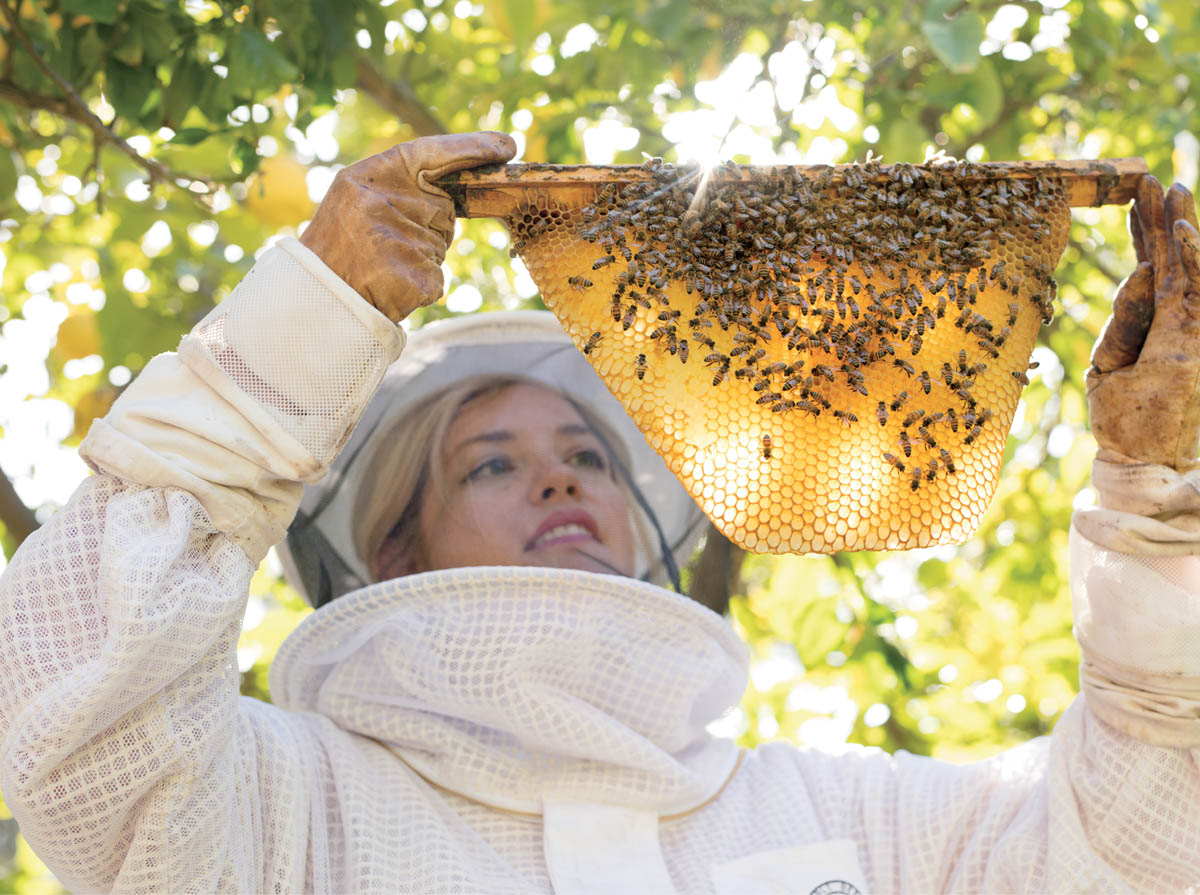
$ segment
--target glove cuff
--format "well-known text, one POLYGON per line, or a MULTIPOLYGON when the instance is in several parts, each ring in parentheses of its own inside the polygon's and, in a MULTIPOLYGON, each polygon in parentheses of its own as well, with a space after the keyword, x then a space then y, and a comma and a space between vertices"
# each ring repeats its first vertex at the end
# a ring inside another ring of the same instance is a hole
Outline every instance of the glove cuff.
POLYGON ((1183 472, 1164 465, 1140 462, 1123 462, 1112 451, 1102 451, 1093 463, 1092 482, 1099 495, 1099 507, 1076 512, 1075 523, 1081 533, 1098 546, 1126 553, 1146 555, 1177 555, 1200 554, 1200 469, 1183 472))

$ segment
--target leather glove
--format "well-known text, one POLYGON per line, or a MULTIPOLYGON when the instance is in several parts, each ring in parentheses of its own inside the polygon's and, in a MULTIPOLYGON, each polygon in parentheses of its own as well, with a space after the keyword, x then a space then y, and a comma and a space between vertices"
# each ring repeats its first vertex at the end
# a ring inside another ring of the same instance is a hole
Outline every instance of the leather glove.
POLYGON ((1138 183, 1129 222, 1139 266, 1122 285, 1114 302, 1113 313, 1097 343, 1086 379, 1091 427, 1101 449, 1100 458, 1112 462, 1161 464, 1184 472, 1196 468, 1200 430, 1200 237, 1193 198, 1188 190, 1176 183, 1164 197, 1159 181, 1146 174, 1138 183))
POLYGON ((434 303, 443 295, 444 281, 441 265, 454 233, 454 206, 448 194, 430 183, 443 175, 487 163, 505 162, 513 157, 517 146, 507 134, 494 132, 423 137, 394 147, 340 170, 300 240, 335 273, 396 324, 415 309, 434 303))

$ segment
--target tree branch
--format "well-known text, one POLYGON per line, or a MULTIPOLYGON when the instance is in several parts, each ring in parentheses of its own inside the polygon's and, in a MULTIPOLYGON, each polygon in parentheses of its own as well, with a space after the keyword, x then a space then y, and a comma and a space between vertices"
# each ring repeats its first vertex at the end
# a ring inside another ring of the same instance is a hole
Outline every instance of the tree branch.
POLYGON ((1093 250, 1089 250, 1085 245, 1072 236, 1069 240, 1070 246, 1080 253, 1080 255, 1088 260, 1098 271, 1115 285, 1119 285, 1124 281, 1125 277, 1120 276, 1115 272, 1105 266, 1101 260, 1098 253, 1093 250))
POLYGON ((370 96, 381 106, 410 126, 418 136, 428 136, 446 133, 446 126, 416 96, 411 87, 403 80, 390 78, 366 57, 359 56, 355 86, 370 96))
POLYGON ((0 521, 4 526, 8 534, 18 545, 34 531, 38 528, 39 524, 34 514, 20 499, 7 476, 0 470, 0 521))
POLYGON ((210 191, 217 187, 218 181, 208 177, 180 173, 152 158, 144 156, 96 116, 72 85, 48 64, 38 52, 32 41, 21 27, 18 16, 4 3, 0 1, 0 10, 9 25, 9 33, 31 58, 39 70, 56 85, 63 94, 61 99, 28 93, 11 81, 5 81, 0 92, 0 97, 29 109, 41 109, 84 125, 91 131, 97 144, 110 144, 127 156, 139 167, 146 171, 152 182, 161 182, 178 185, 180 181, 203 183, 210 191))
POLYGON ((60 117, 77 120, 73 109, 62 99, 29 92, 24 90, 9 79, 0 79, 0 101, 6 101, 30 110, 41 110, 48 111, 60 117))

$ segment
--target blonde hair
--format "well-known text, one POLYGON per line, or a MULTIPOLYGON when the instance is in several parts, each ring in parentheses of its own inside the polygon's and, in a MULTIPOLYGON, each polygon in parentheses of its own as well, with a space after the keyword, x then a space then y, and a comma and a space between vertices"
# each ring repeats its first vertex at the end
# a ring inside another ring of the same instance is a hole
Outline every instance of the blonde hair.
POLYGON ((421 541, 420 518, 424 494, 444 492, 444 470, 440 461, 447 433, 463 407, 475 399, 496 394, 517 385, 531 385, 550 390, 569 402, 607 449, 614 478, 625 495, 639 568, 655 568, 657 551, 649 522, 634 498, 627 476, 616 471, 630 469, 630 460, 620 439, 591 411, 561 391, 542 382, 519 376, 482 374, 468 378, 440 394, 434 395, 405 415, 390 431, 373 435, 387 445, 375 451, 363 479, 352 523, 352 540, 373 581, 377 579, 377 557, 386 540, 394 540, 399 551, 407 557, 416 557, 421 541))

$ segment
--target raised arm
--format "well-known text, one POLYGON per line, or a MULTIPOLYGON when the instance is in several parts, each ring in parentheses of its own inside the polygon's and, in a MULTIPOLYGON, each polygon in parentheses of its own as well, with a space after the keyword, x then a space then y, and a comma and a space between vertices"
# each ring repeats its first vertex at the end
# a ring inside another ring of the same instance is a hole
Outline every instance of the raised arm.
POLYGON ((80 451, 96 471, 59 513, 18 550, 0 583, 0 778, 7 803, 33 847, 69 887, 84 891, 262 891, 269 879, 302 888, 307 842, 268 843, 258 795, 271 789, 270 768, 258 765, 252 713, 239 712, 236 644, 250 577, 265 551, 282 537, 298 503, 302 482, 321 478, 404 341, 393 321, 441 296, 440 263, 454 224, 449 199, 425 183, 423 174, 509 158, 512 142, 498 134, 416 141, 344 170, 335 183, 335 197, 354 185, 358 203, 339 202, 341 231, 356 235, 352 256, 316 238, 325 227, 340 225, 323 203, 309 248, 289 239, 267 252, 234 292, 183 339, 178 353, 156 356, 88 437, 80 451), (382 270, 378 281, 357 284, 349 272, 382 270))

